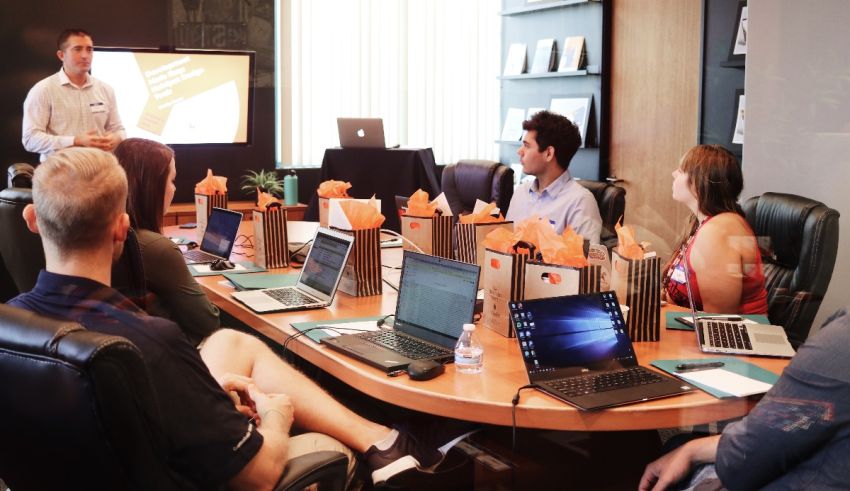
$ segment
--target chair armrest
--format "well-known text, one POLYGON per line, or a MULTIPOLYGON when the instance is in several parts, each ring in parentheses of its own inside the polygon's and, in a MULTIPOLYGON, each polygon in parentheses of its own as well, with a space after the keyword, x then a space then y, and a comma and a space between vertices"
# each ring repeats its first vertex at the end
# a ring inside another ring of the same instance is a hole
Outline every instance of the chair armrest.
POLYGON ((348 458, 345 454, 334 451, 317 451, 294 458, 288 461, 281 478, 275 487, 275 491, 289 491, 300 490, 312 484, 317 483, 320 490, 344 490, 347 483, 348 458))

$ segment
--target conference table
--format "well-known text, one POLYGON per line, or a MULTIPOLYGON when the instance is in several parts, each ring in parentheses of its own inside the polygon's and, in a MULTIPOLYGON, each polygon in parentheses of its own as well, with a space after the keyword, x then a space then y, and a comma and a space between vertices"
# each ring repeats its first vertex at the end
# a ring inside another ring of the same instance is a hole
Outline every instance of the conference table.
MULTIPOLYGON (((462 374, 455 371, 453 364, 448 364, 444 374, 429 381, 412 381, 405 375, 390 377, 383 372, 302 336, 296 338, 287 344, 289 350, 362 393, 395 405, 435 415, 488 424, 510 426, 512 422, 512 400, 518 388, 529 383, 516 339, 507 338, 484 327, 475 330, 484 347, 484 368, 481 374, 462 374)), ((586 431, 612 431, 668 428, 708 423, 744 416, 755 404, 758 398, 719 399, 699 390, 682 395, 591 412, 582 411, 536 390, 528 389, 522 391, 516 411, 516 426, 526 428, 586 431)), ((338 291, 331 308, 258 315, 230 297, 234 289, 219 275, 197 277, 212 302, 254 330, 281 344, 297 332, 289 323, 380 316, 394 313, 397 293, 385 284, 380 296, 353 297, 338 291)), ((693 331, 669 330, 662 325, 660 342, 635 342, 634 346, 639 363, 647 367, 655 359, 710 358, 715 356, 699 351, 693 331)), ((742 357, 747 361, 777 374, 789 363, 786 358, 742 357)), ((402 249, 383 249, 382 261, 385 266, 401 266, 402 249)), ((166 226, 165 236, 194 238, 193 232, 166 226)), ((385 268, 384 278, 397 286, 398 271, 385 268)), ((252 222, 243 222, 240 232, 253 236, 252 222)), ((249 259, 250 250, 234 250, 246 254, 231 256, 236 261, 249 259)), ((284 268, 270 271, 276 273, 289 272, 284 268)), ((664 310, 679 308, 665 306, 661 318, 664 323, 664 310)))

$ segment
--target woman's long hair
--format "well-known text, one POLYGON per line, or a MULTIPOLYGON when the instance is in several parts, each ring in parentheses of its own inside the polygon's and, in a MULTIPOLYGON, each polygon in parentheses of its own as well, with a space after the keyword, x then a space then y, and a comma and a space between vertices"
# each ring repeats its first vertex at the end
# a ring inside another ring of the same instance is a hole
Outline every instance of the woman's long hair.
POLYGON ((117 147, 114 152, 120 164, 125 170, 128 182, 128 192, 127 211, 130 217, 131 226, 136 229, 145 229, 161 233, 165 209, 163 209, 166 183, 174 153, 172 149, 165 145, 155 141, 139 138, 130 138, 121 142, 117 147))

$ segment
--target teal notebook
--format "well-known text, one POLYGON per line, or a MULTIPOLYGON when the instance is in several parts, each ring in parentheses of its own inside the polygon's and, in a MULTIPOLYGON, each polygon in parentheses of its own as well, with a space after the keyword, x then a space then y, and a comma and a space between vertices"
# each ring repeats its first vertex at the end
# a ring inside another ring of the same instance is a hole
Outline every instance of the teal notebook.
MULTIPOLYGON (((681 323, 675 320, 675 318, 683 316, 690 319, 691 315, 690 311, 668 311, 665 315, 665 324, 667 329, 693 331, 693 327, 681 323)), ((755 314, 753 315, 739 315, 739 317, 752 320, 761 324, 770 324, 767 316, 755 314)), ((721 314, 701 313, 698 315, 725 315, 734 316, 738 314, 721 314)))
POLYGON ((368 317, 330 320, 302 322, 297 322, 289 324, 296 330, 303 333, 312 340, 319 343, 322 338, 329 336, 330 335, 320 329, 308 330, 320 326, 331 326, 335 324, 341 324, 353 322, 370 321, 376 321, 387 316, 375 316, 373 317, 368 317))
MULTIPOLYGON (((734 357, 724 357, 720 358, 679 359, 667 360, 655 360, 650 364, 674 376, 680 375, 676 370, 677 365, 683 363, 691 363, 724 362, 722 369, 740 375, 762 382, 772 385, 778 380, 779 376, 769 371, 750 363, 734 357)), ((714 396, 721 399, 737 397, 732 394, 725 392, 720 388, 705 385, 688 380, 689 384, 693 385, 714 396)))
POLYGON ((290 286, 294 286, 299 278, 299 274, 295 273, 267 274, 261 275, 248 275, 240 273, 231 273, 229 272, 222 275, 227 279, 235 286, 238 291, 257 289, 276 288, 290 286))
POLYGON ((205 276, 229 274, 236 274, 260 272, 266 271, 266 269, 261 267, 250 261, 235 261, 234 264, 241 266, 235 270, 217 271, 209 270, 209 264, 191 264, 187 265, 190 272, 194 277, 205 276))

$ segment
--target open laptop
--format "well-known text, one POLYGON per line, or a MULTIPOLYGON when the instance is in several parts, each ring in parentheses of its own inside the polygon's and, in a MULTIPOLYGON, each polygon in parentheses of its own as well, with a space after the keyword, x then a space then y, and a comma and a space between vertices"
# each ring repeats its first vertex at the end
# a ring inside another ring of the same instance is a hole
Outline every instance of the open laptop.
POLYGON ((691 391, 691 387, 681 381, 638 365, 637 359, 615 293, 610 291, 587 294, 510 302, 509 307, 521 353, 530 382, 546 393, 581 409, 592 410, 671 396, 691 391))
POLYGON ((386 148, 382 118, 337 118, 340 146, 344 148, 386 148))
POLYGON ((235 292, 231 296, 258 313, 321 308, 329 306, 333 299, 353 244, 353 236, 337 232, 324 228, 318 228, 296 284, 293 286, 235 292))
POLYGON ((213 207, 211 211, 199 249, 192 249, 183 252, 184 260, 189 264, 197 264, 210 263, 220 260, 227 260, 231 253, 243 217, 242 213, 221 208, 213 207))
POLYGON ((322 342, 334 349, 373 366, 390 372, 403 369, 413 360, 428 359, 444 363, 453 361, 453 349, 462 331, 463 324, 472 322, 480 270, 480 266, 409 251, 404 251, 394 325, 392 330, 375 331, 322 338, 322 342))
POLYGON ((700 318, 695 307, 687 266, 683 265, 685 274, 685 282, 692 319, 695 329, 700 350, 707 353, 717 353, 756 356, 791 357, 796 353, 788 340, 784 328, 778 326, 739 321, 732 321, 707 318, 700 318))

